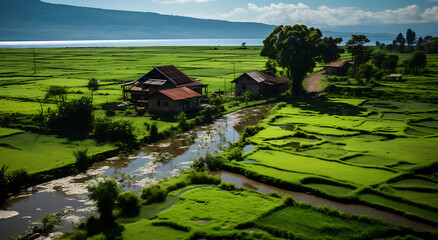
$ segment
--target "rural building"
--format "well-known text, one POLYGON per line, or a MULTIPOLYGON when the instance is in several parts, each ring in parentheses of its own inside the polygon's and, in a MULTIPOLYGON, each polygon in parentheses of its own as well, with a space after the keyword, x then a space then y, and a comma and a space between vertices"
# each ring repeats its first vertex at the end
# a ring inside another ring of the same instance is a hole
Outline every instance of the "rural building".
POLYGON ((329 63, 326 67, 326 73, 331 75, 346 76, 348 72, 348 70, 352 67, 354 63, 351 61, 337 61, 329 63))
POLYGON ((231 82, 235 84, 235 94, 238 95, 242 94, 247 91, 251 92, 265 96, 273 96, 277 94, 281 93, 288 89, 288 85, 289 79, 285 77, 277 77, 269 71, 254 71, 250 72, 246 72, 231 82))
POLYGON ((154 66, 152 70, 140 78, 138 80, 122 84, 124 91, 124 101, 126 101, 129 93, 131 98, 131 102, 135 104, 142 104, 147 105, 148 97, 155 92, 160 90, 176 88, 186 87, 202 95, 202 91, 205 87, 205 94, 207 91, 207 85, 202 84, 196 79, 191 78, 186 75, 174 66, 172 65, 168 65, 164 66, 154 66))
POLYGON ((391 75, 387 75, 386 77, 388 81, 400 81, 404 80, 402 78, 402 74, 389 74, 391 75))
POLYGON ((156 91, 149 96, 148 107, 150 113, 167 114, 174 115, 180 112, 185 112, 196 109, 200 108, 199 102, 200 94, 186 87, 179 87, 181 88, 176 88, 161 90, 156 91))

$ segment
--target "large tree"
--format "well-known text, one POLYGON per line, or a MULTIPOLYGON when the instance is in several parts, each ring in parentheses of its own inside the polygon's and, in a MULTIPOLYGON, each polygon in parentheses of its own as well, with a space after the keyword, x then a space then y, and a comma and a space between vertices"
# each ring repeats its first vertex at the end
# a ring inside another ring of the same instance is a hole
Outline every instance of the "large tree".
POLYGON ((352 54, 353 60, 356 67, 358 67, 363 64, 370 60, 372 51, 372 48, 363 45, 370 42, 370 40, 364 35, 352 35, 352 37, 346 44, 348 52, 352 54))
POLYGON ((399 52, 403 52, 405 48, 405 45, 406 41, 402 33, 399 33, 396 38, 396 39, 392 42, 396 45, 399 52))
POLYGON ((417 38, 416 37, 416 33, 410 29, 408 29, 406 33, 406 43, 410 46, 416 43, 417 38))
POLYGON ((308 28, 304 25, 297 25, 291 26, 285 26, 281 25, 275 28, 271 34, 263 41, 264 45, 261 52, 261 56, 265 56, 274 61, 281 67, 286 70, 286 74, 292 79, 292 90, 294 96, 299 96, 302 91, 302 82, 306 74, 307 73, 312 71, 315 66, 315 61, 321 61, 328 62, 333 61, 339 58, 339 53, 342 51, 338 49, 337 44, 341 42, 343 38, 322 38, 322 34, 320 30, 312 27, 308 28))

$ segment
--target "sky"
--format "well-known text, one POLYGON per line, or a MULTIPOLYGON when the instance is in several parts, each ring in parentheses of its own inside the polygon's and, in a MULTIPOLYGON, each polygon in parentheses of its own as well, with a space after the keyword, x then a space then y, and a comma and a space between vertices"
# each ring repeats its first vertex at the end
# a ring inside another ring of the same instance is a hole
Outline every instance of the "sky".
POLYGON ((290 0, 271 1, 263 0, 41 0, 45 2, 108 9, 149 12, 209 19, 216 19, 234 21, 257 22, 276 25, 280 24, 291 25, 295 23, 318 26, 343 26, 358 25, 391 24, 432 23, 438 23, 438 0, 325 0, 300 0, 296 1, 290 0))

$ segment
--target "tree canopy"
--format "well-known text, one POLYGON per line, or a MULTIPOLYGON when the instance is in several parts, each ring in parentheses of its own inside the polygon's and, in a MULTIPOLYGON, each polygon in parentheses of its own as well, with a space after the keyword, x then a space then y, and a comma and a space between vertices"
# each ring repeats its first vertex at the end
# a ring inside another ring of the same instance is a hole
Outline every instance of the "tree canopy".
POLYGON ((91 78, 93 79, 90 79, 87 85, 87 87, 92 93, 92 97, 90 98, 93 98, 94 91, 97 91, 99 89, 99 85, 98 80, 94 79, 96 78, 91 78))
POLYGON ((286 70, 285 72, 288 77, 292 79, 292 90, 294 96, 299 96, 302 91, 302 82, 306 74, 307 73, 312 71, 315 66, 315 61, 323 61, 327 63, 335 60, 339 58, 339 54, 343 51, 336 46, 342 41, 342 38, 335 38, 329 37, 322 38, 322 34, 320 30, 312 27, 308 28, 304 25, 297 25, 291 26, 287 25, 285 26, 281 25, 276 27, 271 33, 263 42, 264 45, 261 51, 261 56, 265 56, 274 61, 281 67, 286 70))
POLYGON ((348 52, 352 54, 352 56, 355 66, 359 66, 364 63, 365 63, 370 60, 371 56, 372 50, 370 47, 364 46, 365 44, 370 42, 370 40, 364 35, 352 35, 352 37, 346 44, 348 52))
POLYGON ((416 34, 413 30, 409 29, 408 29, 406 33, 406 43, 410 46, 416 43, 416 34))
POLYGON ((112 213, 119 195, 122 190, 117 184, 117 182, 108 178, 104 178, 104 180, 91 185, 87 186, 87 189, 90 193, 89 198, 96 201, 96 203, 102 222, 108 225, 112 225, 114 222, 114 217, 112 213))

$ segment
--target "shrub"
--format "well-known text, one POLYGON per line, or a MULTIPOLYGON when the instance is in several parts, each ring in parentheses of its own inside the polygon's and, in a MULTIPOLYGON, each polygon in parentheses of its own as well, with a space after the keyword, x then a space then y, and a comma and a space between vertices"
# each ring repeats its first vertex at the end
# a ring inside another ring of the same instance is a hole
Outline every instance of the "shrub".
POLYGON ((95 200, 102 223, 106 226, 112 226, 115 224, 114 219, 112 212, 114 208, 116 200, 117 200, 118 196, 122 189, 117 185, 117 182, 108 178, 104 178, 104 180, 87 186, 87 190, 91 193, 89 196, 90 199, 95 200))
POLYGON ((61 133, 69 135, 73 135, 83 133, 87 133, 91 130, 94 119, 92 102, 90 98, 83 97, 79 99, 74 99, 69 102, 63 101, 58 104, 58 109, 55 111, 49 111, 49 114, 47 123, 49 128, 58 130, 61 133))
POLYGON ((61 225, 60 218, 53 213, 48 213, 41 218, 38 220, 43 224, 42 229, 42 231, 46 233, 52 231, 55 225, 61 225))
POLYGON ((117 207, 121 209, 121 214, 124 216, 133 217, 131 216, 136 216, 139 212, 140 209, 139 198, 134 192, 127 192, 120 194, 117 200, 117 207))
POLYGON ((81 149, 83 150, 78 150, 73 152, 74 155, 76 159, 75 166, 79 171, 83 171, 87 169, 90 163, 90 160, 88 156, 87 155, 87 149, 81 149))
POLYGON ((179 126, 183 131, 188 129, 187 119, 186 114, 185 112, 181 112, 179 115, 175 116, 175 118, 177 121, 179 125, 179 126))
POLYGON ((24 168, 22 168, 20 169, 14 170, 9 172, 7 175, 9 183, 8 184, 8 191, 13 192, 17 192, 21 189, 25 187, 29 184, 30 180, 30 176, 24 168))
POLYGON ((113 120, 105 116, 97 118, 94 130, 95 138, 99 141, 119 142, 129 143, 135 141, 134 128, 131 122, 124 120, 113 120))
POLYGON ((232 191, 236 189, 236 188, 234 183, 226 183, 224 182, 219 184, 219 188, 221 188, 223 190, 232 191))
POLYGON ((4 163, 0 169, 0 202, 6 199, 7 197, 9 181, 8 177, 6 173, 8 166, 7 167, 4 163))
POLYGON ((99 233, 103 231, 103 227, 102 222, 101 222, 99 217, 93 216, 89 216, 86 220, 85 225, 85 229, 87 233, 87 236, 92 236, 99 233))
POLYGON ((157 125, 156 121, 155 123, 154 121, 151 125, 150 123, 150 138, 153 140, 155 140, 159 138, 158 130, 157 125))
POLYGON ((154 185, 152 185, 142 189, 142 192, 141 197, 146 200, 146 204, 154 203, 157 202, 161 202, 165 200, 167 196, 167 192, 165 188, 158 184, 154 185))
POLYGON ((199 172, 193 169, 191 169, 185 172, 190 180, 190 184, 214 184, 216 185, 220 183, 220 181, 221 181, 219 176, 214 176, 204 172, 199 172))
POLYGON ((223 166, 223 161, 225 160, 221 157, 217 156, 213 156, 211 153, 207 152, 205 156, 206 157, 201 157, 197 159, 195 159, 192 165, 192 166, 198 170, 200 170, 206 168, 211 171, 215 171, 219 169, 223 166))

